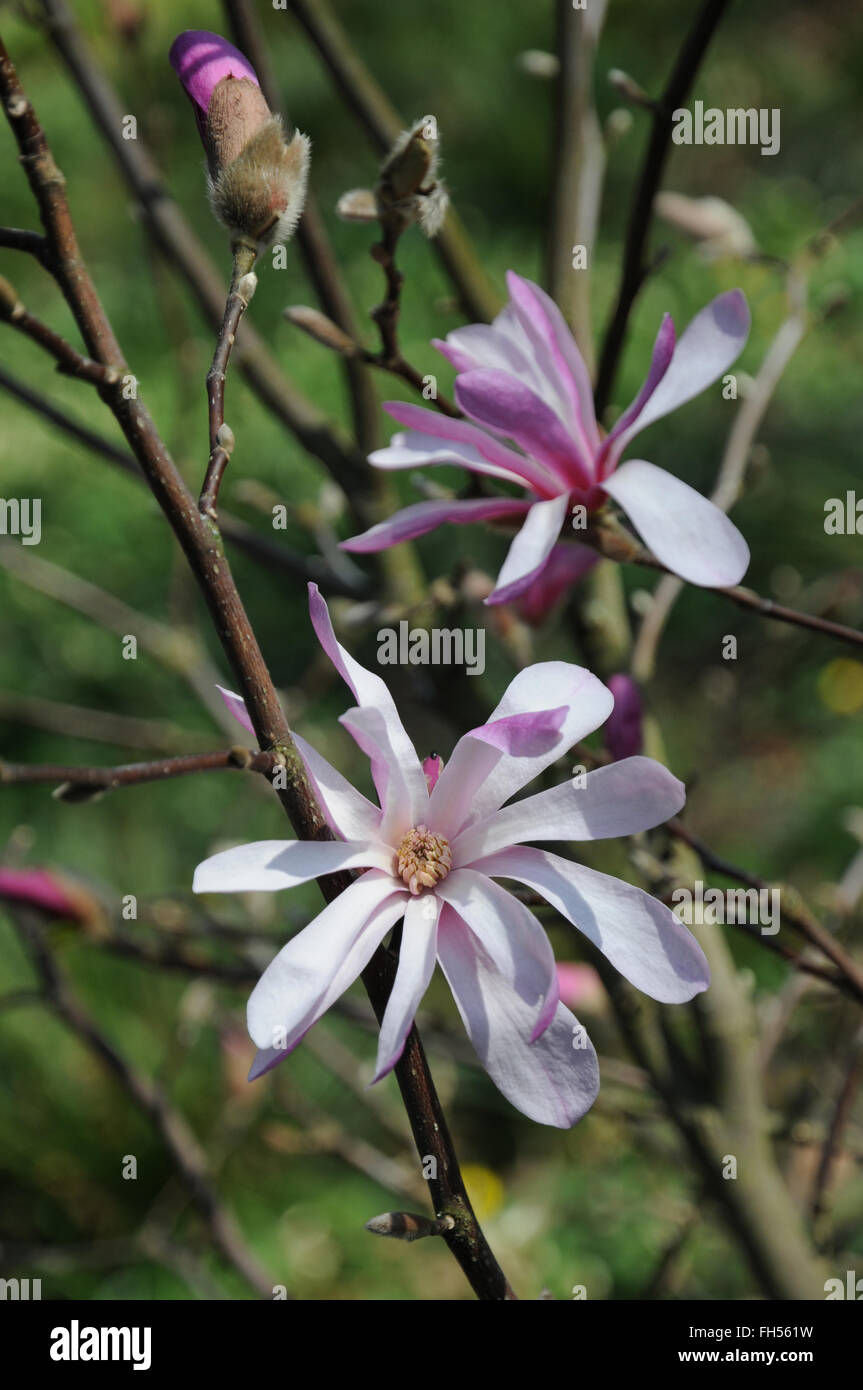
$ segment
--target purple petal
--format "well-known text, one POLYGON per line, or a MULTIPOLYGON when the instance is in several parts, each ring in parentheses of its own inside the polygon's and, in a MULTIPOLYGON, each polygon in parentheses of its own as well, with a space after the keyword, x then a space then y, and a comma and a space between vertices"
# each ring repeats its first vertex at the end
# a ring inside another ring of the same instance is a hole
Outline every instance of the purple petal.
POLYGON ((557 745, 559 737, 567 712, 566 706, 560 706, 556 709, 529 713, 520 713, 492 721, 471 731, 468 737, 484 742, 501 751, 516 756, 536 756, 557 745))
POLYGON ((454 393, 458 406, 476 423, 512 439, 527 455, 540 461, 566 486, 588 487, 594 479, 592 466, 579 449, 575 438, 550 406, 526 384, 502 371, 483 368, 460 374, 456 380, 454 393))
POLYGON ((242 697, 216 684, 216 688, 231 715, 251 734, 255 736, 255 731, 244 701, 242 697))
POLYGON ((670 909, 646 892, 618 879, 538 849, 519 847, 505 850, 479 862, 476 867, 483 873, 514 879, 539 893, 599 948, 615 968, 638 989, 662 1003, 684 1003, 709 986, 709 966, 700 945, 670 909))
POLYGON ((543 623, 559 600, 574 584, 578 583, 600 558, 597 552, 575 542, 560 542, 553 547, 545 564, 530 584, 519 596, 517 602, 517 611, 524 620, 533 626, 538 626, 543 623))
POLYGON ((355 980, 389 930, 404 912, 406 892, 394 892, 392 877, 372 869, 352 884, 283 947, 262 975, 248 1002, 247 1019, 250 1035, 259 1048, 289 1051, 294 1048, 312 1025, 355 980))
POLYGON ((437 926, 441 904, 434 894, 426 893, 418 897, 410 897, 406 905, 397 972, 381 1025, 374 1083, 386 1075, 400 1058, 417 1009, 432 977, 436 960, 437 926))
POLYGON ((536 461, 509 448, 491 434, 468 421, 449 418, 437 412, 401 402, 387 402, 384 407, 395 420, 408 427, 408 433, 396 435, 388 447, 371 453, 369 460, 374 466, 391 469, 453 464, 477 473, 498 477, 535 489, 540 496, 550 496, 560 491, 560 482, 557 474, 536 461))
POLYGON ((459 918, 468 926, 494 967, 531 1011, 531 1024, 524 1040, 532 1042, 542 1034, 552 1021, 559 1001, 559 987, 553 951, 545 931, 529 910, 517 899, 486 876, 467 870, 453 870, 437 887, 437 895, 458 913, 459 918))
POLYGON ((605 470, 603 466, 608 455, 615 461, 619 457, 620 449, 615 450, 616 441, 635 423, 666 374, 675 350, 676 336, 674 324, 670 315, 665 313, 654 344, 648 376, 635 399, 623 413, 603 443, 599 458, 599 477, 604 476, 605 470))
POLYGON ((511 516, 524 515, 530 508, 531 502, 507 498, 461 500, 453 499, 426 501, 405 508, 384 522, 378 523, 362 534, 340 543, 340 548, 353 553, 365 553, 376 552, 425 534, 445 523, 465 524, 511 516))
POLYGON ((560 662, 546 662, 527 667, 513 679, 486 726, 517 715, 534 715, 545 732, 547 711, 565 708, 567 714, 556 738, 537 751, 529 724, 525 726, 526 742, 507 754, 468 733, 458 742, 432 794, 428 809, 429 823, 451 839, 463 828, 488 816, 564 754, 570 747, 602 724, 613 708, 613 696, 600 680, 586 669, 560 662))
POLYGON ((608 679, 608 686, 614 697, 614 707, 603 729, 604 745, 616 761, 641 753, 643 744, 642 731, 642 701, 638 686, 627 674, 615 674, 608 679))
POLYGON ((258 78, 249 62, 237 48, 220 35, 206 31, 189 30, 180 34, 173 42, 169 55, 169 61, 190 98, 204 117, 207 113, 213 91, 218 82, 227 77, 246 79, 259 86, 258 78))
POLYGON ((571 413, 568 418, 579 436, 585 457, 592 457, 600 443, 595 419, 592 386, 586 365, 558 306, 539 286, 509 270, 507 280, 512 303, 523 329, 531 344, 539 366, 546 377, 556 383, 560 393, 568 402, 571 413))
POLYGON ((508 846, 536 840, 592 840, 628 835, 657 826, 679 812, 685 801, 684 785, 658 762, 639 755, 588 772, 581 787, 572 780, 509 805, 463 831, 452 843, 453 861, 461 868, 508 846))
POLYGON ((454 910, 448 907, 441 914, 438 939, 438 956, 466 1029, 482 1063, 495 1085, 516 1108, 536 1122, 569 1129, 592 1105, 600 1088, 596 1053, 578 1021, 563 1004, 558 1004, 552 1023, 534 1043, 527 1042, 536 1007, 523 999, 478 944, 454 910))
POLYGON ((678 342, 670 365, 636 419, 617 436, 608 460, 612 468, 634 435, 692 399, 723 374, 739 355, 747 339, 750 325, 750 314, 744 294, 739 289, 720 295, 695 316, 678 342))
POLYGON ((193 891, 199 893, 276 891, 296 886, 328 873, 355 868, 376 868, 392 875, 395 867, 392 851, 379 843, 334 841, 295 841, 250 842, 222 852, 200 863, 194 872, 193 891))
POLYGON ((750 553, 744 538, 728 517, 711 502, 679 479, 645 460, 629 460, 603 483, 605 490, 620 504, 651 551, 671 571, 689 582, 708 587, 725 587, 739 583, 748 568, 750 553))
POLYGON ((568 493, 535 504, 530 508, 524 524, 511 543, 506 559, 497 579, 495 589, 484 601, 489 605, 497 605, 509 601, 524 592, 542 571, 559 535, 569 509, 568 493))

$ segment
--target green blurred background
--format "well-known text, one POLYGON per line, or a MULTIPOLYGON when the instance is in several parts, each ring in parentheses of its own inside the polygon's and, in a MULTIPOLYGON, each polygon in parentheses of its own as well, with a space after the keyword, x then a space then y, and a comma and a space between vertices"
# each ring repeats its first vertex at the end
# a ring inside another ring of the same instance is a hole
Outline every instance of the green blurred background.
MULTIPOLYGON (((444 1247, 373 1240, 362 1222, 388 1207, 422 1207, 423 1190, 393 1077, 368 1095, 374 1032, 342 1015, 323 1024, 325 1043, 303 1047, 270 1078, 246 1087, 245 986, 122 960, 93 929, 55 928, 56 957, 79 997, 134 1066, 161 1079, 205 1146, 221 1193, 261 1262, 300 1299, 462 1298, 470 1293, 444 1247), (381 1183, 385 1158, 397 1166, 402 1194, 381 1183)), ((863 664, 824 638, 759 620, 704 592, 687 590, 673 612, 648 694, 672 769, 689 783, 691 826, 720 853, 766 876, 791 880, 817 908, 830 911, 834 886, 860 845, 848 826, 848 808, 863 805, 863 664), (738 662, 721 661, 723 635, 738 636, 738 662)), ((613 1069, 598 1106, 569 1134, 522 1121, 462 1053, 454 1006, 437 980, 419 1017, 431 1023, 430 1058, 489 1241, 524 1297, 586 1284, 591 1298, 758 1296, 757 1283, 717 1212, 695 1217, 700 1188, 655 1106, 613 1069), (687 1222, 693 1226, 671 1275, 654 1281, 664 1250, 687 1222)), ((52 1247, 53 1257, 1 1273, 43 1273, 43 1297, 183 1298, 214 1285, 229 1297, 251 1296, 243 1282, 210 1252, 158 1138, 95 1059, 43 1008, 0 1010, 0 1242, 52 1247), (148 1218, 165 1222, 196 1259, 203 1286, 186 1279, 181 1265, 117 1247, 148 1218), (124 1154, 138 1156, 138 1180, 121 1179, 124 1154)), ((540 277, 551 159, 552 84, 524 72, 519 54, 552 46, 552 5, 351 0, 336 7, 363 58, 407 119, 432 111, 440 123, 447 183, 485 267, 502 292, 505 269, 540 277)), ((863 20, 839 2, 733 5, 694 88, 706 105, 780 108, 781 151, 774 159, 741 147, 674 149, 664 184, 673 190, 728 199, 746 218, 765 258, 790 258, 863 192, 863 20)), ((761 592, 859 625, 863 608, 859 538, 824 535, 824 501, 860 485, 863 232, 852 231, 814 266, 809 291, 814 320, 772 403, 735 516, 754 554, 748 582, 761 592)), ((204 379, 213 343, 187 290, 154 250, 109 155, 43 32, 10 4, 2 6, 3 34, 66 177, 81 244, 142 393, 188 481, 198 482, 207 451, 204 379)), ((128 790, 76 807, 51 799, 49 787, 6 788, 0 796, 0 830, 8 864, 52 866, 96 889, 112 922, 122 894, 138 896, 139 920, 122 926, 147 943, 184 931, 193 867, 218 846, 283 834, 278 808, 251 780, 228 773, 128 790)), ((181 675, 140 641, 137 661, 122 660, 120 635, 0 570, 0 756, 12 761, 112 763, 149 754, 48 728, 29 696, 146 721, 164 752, 223 745, 221 731, 181 675)), ((136 610, 184 632, 196 628, 225 684, 233 683, 166 526, 144 489, 0 394, 2 496, 42 497, 42 544, 26 553, 90 581, 136 610)), ((208 212, 198 132, 166 56, 179 28, 226 29, 216 0, 131 4, 141 21, 133 40, 117 29, 117 7, 82 2, 75 11, 181 206, 227 273, 228 245, 208 212)), ((292 117, 313 139, 312 181, 361 321, 381 296, 380 270, 368 256, 374 229, 338 222, 332 210, 341 191, 373 182, 377 159, 291 17, 260 3, 268 44, 292 117)), ((754 328, 737 370, 754 375, 786 309, 782 275, 773 262, 706 262, 686 239, 657 223, 652 240, 670 253, 639 299, 613 401, 622 408, 640 386, 661 312, 670 310, 679 328, 714 294, 739 284, 749 296, 754 328)), ((350 701, 320 664, 302 590, 238 555, 231 558, 261 644, 297 729, 363 786, 368 774, 335 718, 350 701)), ((226 414, 239 440, 222 501, 265 535, 274 500, 290 507, 289 544, 314 552, 302 506, 318 501, 323 473, 232 373, 226 414)), ((851 1033, 853 1008, 821 998, 792 1029, 768 1099, 790 1105, 797 1138, 781 1154, 793 1188, 804 1192, 813 1161, 805 1124, 826 1119, 838 1076, 832 1054, 851 1033)), ((612 0, 597 63, 597 104, 603 121, 620 103, 604 74, 622 67, 653 93, 665 79, 693 10, 685 0, 612 0)), ((286 304, 314 302, 295 244, 284 272, 264 266, 250 315, 295 383, 335 419, 349 422, 339 364, 280 317, 286 304)), ((428 344, 462 322, 440 265, 416 230, 402 240, 404 355, 449 388, 451 372, 428 344)), ((715 388, 644 435, 644 456, 709 491, 734 410, 715 388)), ((640 111, 610 151, 600 241, 591 278, 595 325, 603 326, 616 289, 626 218, 648 129, 640 111)), ((0 363, 112 438, 117 428, 88 386, 57 376, 37 349, 5 329, 0 363)), ((275 944, 318 909, 314 885, 291 896, 207 903, 212 920, 252 926, 275 944)), ((445 528, 416 547, 429 578, 469 561, 495 574, 505 543, 475 528, 445 528)), ((32 310, 74 339, 74 328, 51 280, 24 256, 0 251, 0 267, 32 310)), ((417 747, 448 750, 461 731, 420 684, 403 692, 417 747)), ((35 213, 7 126, 0 130, 2 222, 34 227, 35 213)), ((735 937, 732 945, 766 1011, 787 978, 783 963, 735 937)), ((0 990, 26 989, 33 978, 11 923, 0 908, 0 990)), ((853 1163, 840 1185, 844 1250, 862 1246, 863 1184, 853 1163)), ((536 656, 585 659, 566 613, 534 640, 536 656)), ((477 700, 491 709, 514 667, 489 627, 489 662, 477 700)), ((602 998, 583 1013, 602 1057, 627 1058, 602 998)), ((354 654, 372 664, 374 634, 357 625, 354 654)), ((588 861, 631 874, 617 846, 588 861)), ((210 941, 205 959, 237 962, 234 947, 210 941)), ((251 978, 270 953, 265 940, 244 957, 251 978)), ((577 942, 556 932, 558 958, 578 959, 577 942)), ((628 591, 653 585, 649 573, 626 573, 628 591)), ((406 393, 379 379, 382 399, 406 393)))

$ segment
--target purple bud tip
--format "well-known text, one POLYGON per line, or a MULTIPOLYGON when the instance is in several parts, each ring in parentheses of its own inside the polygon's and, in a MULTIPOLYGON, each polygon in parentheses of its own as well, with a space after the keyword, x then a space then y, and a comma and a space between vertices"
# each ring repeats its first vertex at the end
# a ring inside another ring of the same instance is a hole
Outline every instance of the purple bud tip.
POLYGON ((188 95, 200 113, 199 122, 207 113, 214 88, 223 78, 247 79, 259 87, 258 79, 250 63, 236 47, 220 35, 206 31, 189 30, 183 32, 174 40, 169 55, 169 60, 188 95))
POLYGON ((638 687, 627 674, 616 674, 609 678, 607 685, 614 697, 614 707, 604 727, 604 740, 606 748, 615 760, 637 755, 642 750, 642 702, 638 687))

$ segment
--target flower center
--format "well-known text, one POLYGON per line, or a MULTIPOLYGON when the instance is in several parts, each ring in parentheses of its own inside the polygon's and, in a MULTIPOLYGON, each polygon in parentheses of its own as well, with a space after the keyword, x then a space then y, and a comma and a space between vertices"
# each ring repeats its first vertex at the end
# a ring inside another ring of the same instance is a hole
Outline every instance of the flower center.
POLYGON ((433 833, 424 825, 417 825, 406 834, 398 849, 398 872, 412 894, 417 895, 425 888, 432 888, 438 882, 446 877, 452 867, 452 854, 448 840, 443 836, 433 833))

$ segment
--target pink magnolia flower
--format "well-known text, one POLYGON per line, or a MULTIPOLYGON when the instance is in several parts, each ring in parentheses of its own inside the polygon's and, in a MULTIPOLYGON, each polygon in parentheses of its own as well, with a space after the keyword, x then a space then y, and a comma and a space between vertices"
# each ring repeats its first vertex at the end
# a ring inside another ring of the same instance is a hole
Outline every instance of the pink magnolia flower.
POLYGON ((710 587, 737 584, 748 567, 749 551, 739 531, 717 507, 686 484, 643 459, 620 460, 637 433, 700 393, 735 361, 747 338, 750 319, 744 295, 737 290, 720 295, 694 318, 677 344, 671 316, 663 317, 645 384, 605 438, 596 423, 589 374, 559 308, 540 287, 509 271, 510 301, 491 325, 478 324, 459 329, 434 344, 456 368, 455 398, 466 419, 452 419, 418 406, 389 401, 384 408, 407 429, 370 458, 382 470, 451 464, 520 486, 530 497, 427 501, 409 507, 342 545, 348 551, 371 552, 423 534, 443 523, 523 517, 488 603, 503 603, 523 593, 542 573, 575 504, 594 511, 610 497, 622 507, 641 536, 662 563, 685 580, 710 587))
MULTIPOLYGON (((612 695, 589 671, 557 661, 533 666, 517 674, 487 723, 462 736, 444 767, 423 768, 383 680, 361 667, 336 640, 325 602, 310 584, 310 615, 320 643, 358 702, 340 719, 369 759, 380 805, 367 799, 301 737, 295 740, 337 841, 268 841, 248 844, 217 854, 197 867, 193 884, 196 892, 276 891, 340 870, 363 869, 363 874, 281 949, 256 986, 248 1003, 248 1029, 259 1050, 250 1079, 282 1060, 357 977, 392 927, 404 918, 397 974, 380 1030, 375 1081, 395 1066, 437 961, 441 966, 477 1054, 496 1085, 519 1110, 539 1122, 568 1128, 588 1110, 598 1091, 597 1060, 586 1033, 561 999, 553 952, 545 932, 526 906, 497 883, 498 878, 514 880, 541 895, 593 941, 632 983, 662 1002, 684 1002, 708 986, 708 965, 698 943, 668 908, 637 887, 532 846, 526 841, 585 840, 630 834, 659 824, 681 809, 685 788, 667 769, 645 757, 627 759, 515 802, 509 800, 609 716, 612 695)), ((230 709, 249 727, 240 697, 225 693, 230 709)))
POLYGON ((0 867, 0 898, 34 907, 50 915, 66 919, 88 921, 98 916, 98 905, 95 899, 80 886, 69 881, 59 874, 47 869, 34 867, 16 869, 0 867))
POLYGON ((597 1013, 603 1009, 608 1000, 599 974, 591 965, 574 962, 561 962, 556 965, 561 1001, 573 1008, 583 1008, 590 1012, 597 1013))

